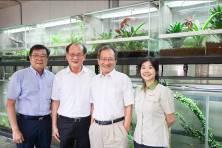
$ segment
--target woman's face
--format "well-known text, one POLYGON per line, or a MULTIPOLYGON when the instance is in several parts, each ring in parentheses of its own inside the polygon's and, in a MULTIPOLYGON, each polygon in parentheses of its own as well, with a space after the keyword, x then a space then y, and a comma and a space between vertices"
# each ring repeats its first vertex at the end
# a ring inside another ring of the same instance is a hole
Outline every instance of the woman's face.
POLYGON ((145 82, 148 81, 154 81, 155 80, 156 72, 154 68, 150 62, 151 61, 147 61, 145 62, 141 65, 141 67, 140 72, 141 76, 145 82))

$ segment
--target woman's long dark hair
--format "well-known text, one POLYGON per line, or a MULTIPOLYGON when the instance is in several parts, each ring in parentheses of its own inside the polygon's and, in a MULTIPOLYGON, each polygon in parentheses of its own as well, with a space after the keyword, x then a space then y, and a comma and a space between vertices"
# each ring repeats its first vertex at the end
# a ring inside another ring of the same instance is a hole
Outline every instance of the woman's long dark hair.
POLYGON ((155 76, 155 80, 159 82, 159 62, 155 59, 151 58, 147 58, 147 59, 142 60, 139 65, 139 74, 143 81, 143 88, 145 89, 146 88, 146 84, 142 77, 140 73, 141 69, 143 63, 148 62, 150 62, 153 67, 155 70, 156 75, 155 76))

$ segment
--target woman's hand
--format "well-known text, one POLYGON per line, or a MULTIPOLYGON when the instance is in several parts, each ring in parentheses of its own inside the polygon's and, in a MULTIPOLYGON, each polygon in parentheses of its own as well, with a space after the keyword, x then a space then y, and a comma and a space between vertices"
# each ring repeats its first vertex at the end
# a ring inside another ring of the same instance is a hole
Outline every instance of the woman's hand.
POLYGON ((168 127, 171 127, 174 123, 176 121, 175 114, 173 113, 169 114, 166 114, 166 120, 168 127))

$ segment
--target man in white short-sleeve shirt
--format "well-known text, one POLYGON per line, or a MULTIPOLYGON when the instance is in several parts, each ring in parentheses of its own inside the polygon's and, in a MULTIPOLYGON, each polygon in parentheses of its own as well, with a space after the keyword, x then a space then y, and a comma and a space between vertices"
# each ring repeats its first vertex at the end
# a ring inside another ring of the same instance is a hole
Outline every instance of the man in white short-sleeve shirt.
POLYGON ((100 69, 100 73, 92 79, 91 88, 91 103, 93 104, 92 121, 89 132, 91 148, 124 148, 128 148, 128 143, 127 134, 129 130, 130 126, 132 110, 132 105, 134 100, 133 97, 132 84, 130 78, 126 75, 115 70, 116 60, 116 53, 115 49, 110 46, 102 46, 98 51, 98 62, 100 69))
POLYGON ((79 44, 69 44, 66 49, 66 58, 69 64, 69 66, 56 74, 53 84, 52 95, 52 128, 53 136, 56 140, 60 142, 60 148, 73 148, 76 142, 75 148, 90 148, 88 132, 89 127, 91 119, 90 116, 91 113, 90 96, 89 92, 91 79, 95 74, 85 67, 83 66, 83 62, 85 59, 86 53, 86 49, 83 45, 79 44))

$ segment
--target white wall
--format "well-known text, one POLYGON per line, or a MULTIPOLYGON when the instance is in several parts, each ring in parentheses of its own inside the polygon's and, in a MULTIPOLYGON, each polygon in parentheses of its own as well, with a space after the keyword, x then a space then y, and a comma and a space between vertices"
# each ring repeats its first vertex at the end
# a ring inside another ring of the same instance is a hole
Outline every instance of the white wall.
MULTIPOLYGON (((107 9, 108 7, 108 0, 97 0, 99 1, 91 0, 85 0, 83 1, 28 1, 24 3, 22 3, 23 15, 23 24, 32 24, 42 22, 48 20, 64 17, 77 15, 88 12, 99 10, 107 9)), ((17 6, 13 6, 8 8, 2 9, 0 9, 0 27, 8 27, 18 25, 20 24, 20 9, 18 4, 17 6)))
POLYGON ((19 7, 17 6, 13 6, 11 7, 10 7, 6 9, 0 9, 0 27, 13 26, 20 23, 19 7))

